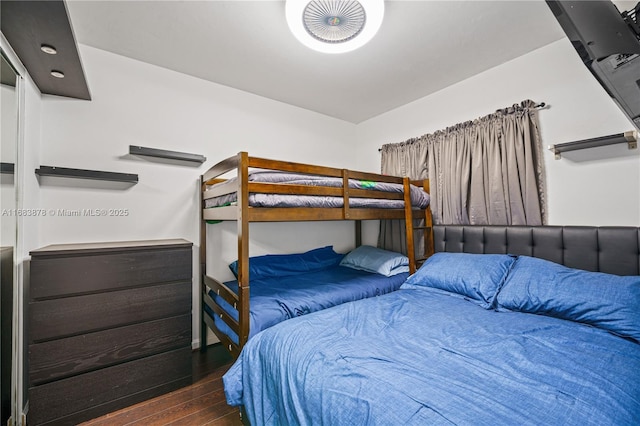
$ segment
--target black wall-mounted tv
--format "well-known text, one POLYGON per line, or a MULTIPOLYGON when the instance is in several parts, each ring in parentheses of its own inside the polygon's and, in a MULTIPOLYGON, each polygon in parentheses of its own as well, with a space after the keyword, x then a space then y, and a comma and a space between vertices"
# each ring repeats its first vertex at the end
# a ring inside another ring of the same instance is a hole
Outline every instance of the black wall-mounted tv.
POLYGON ((545 0, 584 63, 604 88, 617 103, 639 130, 640 128, 640 2, 630 11, 620 11, 610 0, 570 1, 555 1, 545 0))

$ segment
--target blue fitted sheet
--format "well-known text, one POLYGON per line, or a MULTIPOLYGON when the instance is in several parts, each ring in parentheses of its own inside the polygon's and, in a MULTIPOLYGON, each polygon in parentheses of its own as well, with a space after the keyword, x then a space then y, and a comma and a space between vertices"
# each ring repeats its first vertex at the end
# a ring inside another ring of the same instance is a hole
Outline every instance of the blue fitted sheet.
MULTIPOLYGON (((257 333, 282 321, 354 300, 381 295, 398 289, 408 276, 408 273, 401 273, 390 277, 337 265, 328 268, 296 275, 263 279, 250 280, 250 338, 257 333)), ((219 330, 229 336, 234 343, 238 344, 238 335, 225 323, 214 314, 214 321, 219 330)), ((237 321, 239 312, 234 309, 221 297, 210 291, 210 296, 228 313, 237 321)), ((225 282, 230 289, 237 293, 237 281, 225 282)), ((212 313, 205 304, 205 309, 212 313)))
POLYGON ((223 378, 227 400, 232 405, 244 405, 252 425, 298 424, 437 425, 628 425, 640 423, 640 345, 587 325, 535 314, 486 310, 457 295, 429 288, 403 289, 387 295, 345 304, 279 324, 250 339, 236 362, 223 378))

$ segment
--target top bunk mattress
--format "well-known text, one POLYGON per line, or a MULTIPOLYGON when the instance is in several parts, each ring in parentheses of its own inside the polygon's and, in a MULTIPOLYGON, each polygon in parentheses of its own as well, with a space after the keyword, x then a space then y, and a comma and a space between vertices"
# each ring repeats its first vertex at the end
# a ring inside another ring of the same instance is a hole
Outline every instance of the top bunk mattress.
MULTIPOLYGON (((258 193, 249 193, 249 205, 253 207, 310 207, 339 208, 343 207, 344 201, 342 197, 258 193)), ((298 185, 336 187, 343 187, 343 180, 339 178, 284 172, 257 170, 251 170, 248 175, 248 180, 252 182, 292 184, 298 185)), ((404 208, 404 200, 369 198, 354 198, 349 198, 349 206, 353 208, 373 208, 400 209, 404 208)), ((353 179, 349 179, 349 187, 353 189, 361 189, 392 193, 403 193, 403 185, 399 184, 353 179)), ((410 191, 412 207, 422 209, 429 205, 430 195, 417 186, 411 185, 410 191)), ((205 200, 205 208, 217 207, 229 205, 237 202, 237 194, 236 192, 205 200)), ((237 176, 229 180, 237 180, 237 176)))

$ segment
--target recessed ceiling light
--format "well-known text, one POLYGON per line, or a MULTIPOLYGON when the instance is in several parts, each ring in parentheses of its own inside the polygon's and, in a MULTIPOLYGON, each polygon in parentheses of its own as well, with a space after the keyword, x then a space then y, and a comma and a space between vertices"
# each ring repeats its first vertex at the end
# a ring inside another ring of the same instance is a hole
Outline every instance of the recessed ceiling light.
POLYGON ((354 50, 362 46, 372 39, 380 27, 383 19, 384 11, 384 0, 286 0, 286 17, 290 30, 298 40, 311 49, 326 53, 342 53, 354 50))
POLYGON ((50 45, 42 44, 41 46, 41 50, 45 53, 52 55, 58 54, 56 48, 50 45))
POLYGON ((65 77, 64 73, 61 71, 56 70, 52 70, 50 74, 54 77, 59 78, 61 79, 65 77))

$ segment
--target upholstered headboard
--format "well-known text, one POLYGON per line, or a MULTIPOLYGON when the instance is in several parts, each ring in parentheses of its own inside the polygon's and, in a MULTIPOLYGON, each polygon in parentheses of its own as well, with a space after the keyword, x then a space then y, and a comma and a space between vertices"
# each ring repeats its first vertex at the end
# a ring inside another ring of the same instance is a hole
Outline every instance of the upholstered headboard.
POLYGON ((545 259, 571 267, 591 271, 597 271, 620 275, 640 275, 640 227, 594 227, 572 226, 480 226, 436 225, 434 229, 434 244, 436 252, 501 253, 532 256, 545 259))

